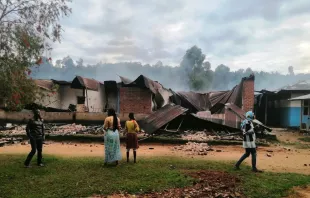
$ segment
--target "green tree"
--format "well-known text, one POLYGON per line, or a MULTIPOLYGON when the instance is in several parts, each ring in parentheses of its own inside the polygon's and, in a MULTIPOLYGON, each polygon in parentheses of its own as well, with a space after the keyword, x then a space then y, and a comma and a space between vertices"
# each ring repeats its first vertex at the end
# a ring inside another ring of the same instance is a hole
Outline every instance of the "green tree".
POLYGON ((38 93, 38 91, 33 81, 29 76, 31 72, 30 67, 37 63, 38 67, 43 61, 41 56, 46 50, 50 50, 50 42, 60 41, 61 29, 59 22, 60 16, 68 16, 71 10, 67 5, 72 0, 0 0, 0 70, 2 74, 0 77, 0 104, 6 104, 7 110, 20 110, 27 104, 34 102, 38 93))

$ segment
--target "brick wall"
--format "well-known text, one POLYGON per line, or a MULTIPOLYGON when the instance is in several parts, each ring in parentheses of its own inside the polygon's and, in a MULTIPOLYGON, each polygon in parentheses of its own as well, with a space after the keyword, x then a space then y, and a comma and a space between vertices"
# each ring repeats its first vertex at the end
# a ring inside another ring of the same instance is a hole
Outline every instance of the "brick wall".
POLYGON ((136 114, 140 113, 143 114, 148 114, 152 112, 152 94, 149 90, 133 87, 121 87, 120 90, 120 113, 128 113, 132 112, 136 114))
POLYGON ((245 79, 243 82, 242 105, 242 109, 247 112, 247 111, 252 110, 253 110, 254 106, 254 78, 249 78, 251 79, 245 79))

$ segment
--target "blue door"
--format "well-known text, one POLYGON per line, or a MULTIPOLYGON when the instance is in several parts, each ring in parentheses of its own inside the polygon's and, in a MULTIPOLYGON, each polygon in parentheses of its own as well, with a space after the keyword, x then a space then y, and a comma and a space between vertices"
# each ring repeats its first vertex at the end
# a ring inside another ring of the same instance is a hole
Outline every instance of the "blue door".
POLYGON ((302 103, 302 112, 301 110, 302 116, 301 114, 302 118, 302 125, 306 125, 306 130, 309 130, 310 126, 310 107, 309 109, 310 105, 310 100, 303 100, 302 103))

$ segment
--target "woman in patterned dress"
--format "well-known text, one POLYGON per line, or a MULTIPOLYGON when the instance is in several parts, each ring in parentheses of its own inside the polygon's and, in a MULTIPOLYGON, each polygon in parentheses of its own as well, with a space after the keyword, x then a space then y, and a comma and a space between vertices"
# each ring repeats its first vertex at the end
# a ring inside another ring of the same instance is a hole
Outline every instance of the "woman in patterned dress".
POLYGON ((113 109, 109 109, 108 112, 108 117, 105 119, 104 124, 104 129, 106 132, 104 136, 105 154, 105 162, 104 160, 105 165, 111 162, 115 162, 117 166, 119 161, 122 159, 120 147, 120 143, 119 130, 121 129, 120 120, 116 115, 115 110, 113 109))

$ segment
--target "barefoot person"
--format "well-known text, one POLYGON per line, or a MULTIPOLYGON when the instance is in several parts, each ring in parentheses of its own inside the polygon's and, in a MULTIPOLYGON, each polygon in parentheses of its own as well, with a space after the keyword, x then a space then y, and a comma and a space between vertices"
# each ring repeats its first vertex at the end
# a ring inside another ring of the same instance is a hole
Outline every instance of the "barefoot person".
POLYGON ((108 117, 105 119, 104 124, 104 129, 106 132, 104 136, 105 154, 105 162, 104 160, 105 165, 108 163, 112 162, 116 162, 116 165, 118 165, 118 161, 121 160, 120 142, 119 131, 121 127, 120 123, 120 119, 117 117, 114 109, 109 109, 108 112, 108 117))
POLYGON ((134 163, 136 163, 136 148, 137 150, 139 148, 138 143, 137 132, 141 131, 140 130, 139 126, 135 119, 134 114, 135 113, 129 113, 129 119, 125 124, 125 130, 127 134, 126 145, 127 152, 126 153, 127 158, 127 162, 129 162, 129 155, 130 149, 133 149, 134 163))
POLYGON ((246 119, 242 122, 241 127, 241 128, 243 132, 243 148, 245 148, 245 152, 244 154, 235 165, 235 169, 239 170, 240 165, 245 159, 251 155, 252 159, 252 171, 255 172, 263 172, 256 168, 256 147, 255 140, 256 142, 256 137, 254 129, 254 125, 253 125, 252 121, 254 118, 254 113, 251 111, 250 111, 246 113, 246 119))
POLYGON ((37 165, 40 166, 44 166, 42 163, 42 152, 44 137, 44 128, 43 121, 41 117, 40 111, 38 109, 34 109, 36 110, 33 110, 33 115, 34 113, 33 119, 30 119, 26 127, 26 132, 31 144, 31 151, 27 157, 26 161, 24 163, 25 167, 30 167, 30 163, 32 159, 36 152, 37 150, 37 165))

